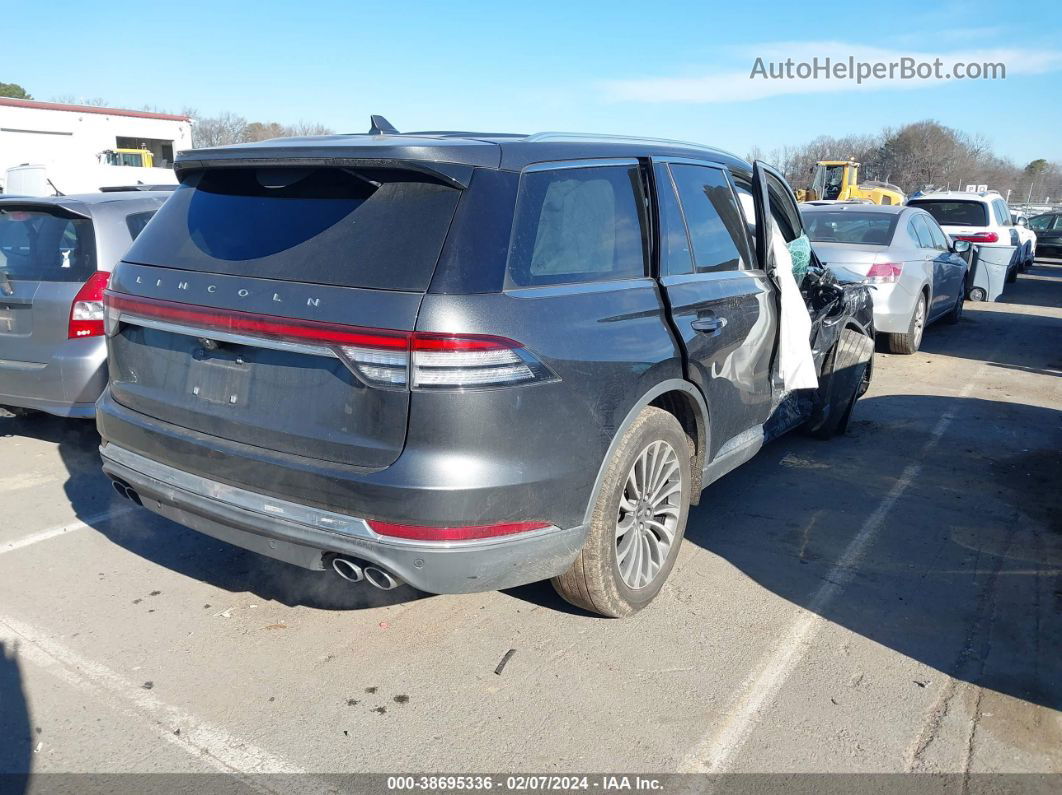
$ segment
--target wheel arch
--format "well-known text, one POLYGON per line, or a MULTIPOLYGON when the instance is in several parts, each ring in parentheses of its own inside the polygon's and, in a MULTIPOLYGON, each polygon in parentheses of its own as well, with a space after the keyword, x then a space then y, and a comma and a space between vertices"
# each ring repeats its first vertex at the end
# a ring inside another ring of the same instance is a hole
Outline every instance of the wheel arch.
POLYGON ((657 384, 642 395, 632 406, 616 430, 599 467, 584 515, 584 523, 589 525, 594 506, 599 496, 609 461, 623 436, 643 409, 650 406, 658 407, 674 415, 695 443, 695 449, 692 461, 691 504, 697 504, 702 486, 704 460, 709 442, 709 410, 703 395, 692 383, 681 379, 668 379, 657 384))

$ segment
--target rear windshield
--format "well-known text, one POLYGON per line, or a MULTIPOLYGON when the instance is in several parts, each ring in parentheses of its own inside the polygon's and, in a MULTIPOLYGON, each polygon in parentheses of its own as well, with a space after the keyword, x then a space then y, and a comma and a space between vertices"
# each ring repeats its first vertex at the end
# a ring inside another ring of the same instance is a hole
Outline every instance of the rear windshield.
POLYGON ((35 209, 0 208, 0 271, 10 279, 55 282, 84 282, 96 269, 96 253, 92 221, 88 219, 65 217, 61 214, 35 209))
POLYGON ((891 241, 899 215, 890 213, 839 211, 805 212, 804 219, 805 230, 812 241, 878 245, 888 245, 891 241))
POLYGON ((959 200, 914 200, 908 202, 909 206, 918 207, 927 211, 942 225, 969 226, 988 226, 988 220, 987 207, 983 202, 959 200))
POLYGON ((135 241, 124 259, 137 263, 206 272, 365 288, 422 291, 428 286, 461 192, 409 171, 324 168, 215 168, 189 174, 135 241))

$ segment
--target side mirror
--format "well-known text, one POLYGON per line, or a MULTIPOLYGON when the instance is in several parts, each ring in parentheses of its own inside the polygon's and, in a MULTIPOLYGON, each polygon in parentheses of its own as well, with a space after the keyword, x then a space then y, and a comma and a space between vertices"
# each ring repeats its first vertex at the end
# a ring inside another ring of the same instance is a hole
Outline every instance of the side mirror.
POLYGON ((952 244, 952 250, 956 253, 961 254, 969 251, 971 247, 971 242, 964 240, 955 240, 952 244))
POLYGON ((1028 220, 1023 216, 1019 216, 1017 219, 1016 224, 1022 227, 1028 227, 1028 220))

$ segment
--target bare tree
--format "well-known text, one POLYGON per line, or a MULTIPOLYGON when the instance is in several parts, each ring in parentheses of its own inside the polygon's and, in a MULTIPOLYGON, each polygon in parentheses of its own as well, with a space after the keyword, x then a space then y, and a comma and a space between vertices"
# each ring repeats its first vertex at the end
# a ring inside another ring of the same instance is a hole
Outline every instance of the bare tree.
POLYGON ((245 118, 229 112, 224 112, 216 116, 193 119, 192 140, 193 148, 199 148, 220 146, 244 142, 246 129, 248 125, 245 118))

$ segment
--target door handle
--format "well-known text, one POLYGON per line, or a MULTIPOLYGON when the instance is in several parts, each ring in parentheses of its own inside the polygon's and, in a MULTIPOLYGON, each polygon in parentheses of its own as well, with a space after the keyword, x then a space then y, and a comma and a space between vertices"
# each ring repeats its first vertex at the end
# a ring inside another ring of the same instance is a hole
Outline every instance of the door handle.
POLYGON ((711 334, 719 331, 724 328, 727 322, 725 318, 713 316, 697 319, 691 322, 691 327, 696 331, 711 334))

